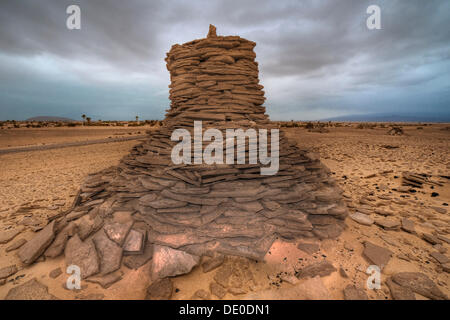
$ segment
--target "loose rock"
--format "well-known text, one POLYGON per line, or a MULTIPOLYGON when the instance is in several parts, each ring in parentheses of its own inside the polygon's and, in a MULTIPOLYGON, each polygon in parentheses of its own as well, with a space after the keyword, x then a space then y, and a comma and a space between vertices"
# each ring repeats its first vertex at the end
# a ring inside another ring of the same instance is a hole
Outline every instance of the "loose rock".
POLYGON ((368 300, 368 297, 365 291, 361 288, 357 288, 357 287, 353 285, 349 285, 343 291, 345 300, 368 300))
POLYGON ((370 263, 377 266, 382 270, 386 266, 390 259, 393 254, 393 252, 388 249, 378 246, 367 241, 364 243, 365 249, 364 247, 363 255, 366 259, 370 263))
POLYGON ((45 250, 51 243, 55 236, 55 221, 53 221, 42 230, 34 237, 22 246, 21 247, 18 253, 18 255, 21 261, 26 264, 30 264, 34 262, 45 250))
POLYGON ((34 278, 18 286, 11 289, 10 290, 4 300, 57 300, 57 298, 48 292, 48 287, 42 284, 34 278))
POLYGON ((202 268, 205 273, 209 272, 215 269, 223 264, 224 260, 224 255, 220 255, 220 254, 216 256, 210 259, 209 259, 202 264, 202 268))
POLYGON ((53 270, 49 273, 50 278, 54 279, 58 277, 62 274, 62 272, 61 268, 57 268, 53 270))
POLYGON ((214 282, 211 282, 210 285, 210 290, 212 294, 216 296, 220 299, 221 299, 225 296, 227 291, 220 285, 214 282))
POLYGON ((154 247, 152 263, 152 279, 161 279, 167 277, 179 275, 188 273, 200 262, 200 257, 192 255, 180 250, 173 249, 169 247, 165 246, 155 245, 154 247))
POLYGON ((4 279, 16 273, 18 270, 16 265, 11 265, 6 267, 0 268, 0 279, 4 279))
POLYGON ((407 288, 425 297, 435 300, 444 300, 448 299, 446 295, 436 286, 432 280, 428 278, 425 274, 416 272, 402 272, 396 274, 391 277, 394 282, 402 287, 407 288))
POLYGON ((363 214, 359 212, 355 212, 355 213, 349 215, 351 219, 352 219, 360 224, 370 226, 368 225, 372 225, 374 222, 374 221, 370 216, 363 214))
POLYGON ((320 250, 320 248, 318 244, 310 243, 299 243, 297 247, 299 249, 311 255, 312 254, 320 250))
POLYGON ((100 266, 100 274, 105 275, 114 271, 120 268, 122 259, 123 249, 119 246, 113 241, 108 238, 103 230, 101 230, 94 236, 93 240, 98 254, 100 266))
POLYGON ((309 265, 304 268, 299 272, 297 276, 299 279, 302 278, 306 278, 310 277, 312 278, 318 276, 323 277, 329 275, 334 272, 336 271, 336 269, 331 263, 326 260, 323 260, 323 261, 309 265))
POLYGON ((92 240, 88 240, 84 242, 81 241, 78 235, 74 235, 67 243, 65 250, 65 260, 67 266, 74 265, 79 267, 81 274, 81 278, 84 279, 99 272, 100 270, 99 260, 96 249, 92 240))
POLYGON ((161 279, 154 282, 147 288, 147 292, 146 299, 149 300, 168 300, 171 298, 173 290, 173 285, 171 280, 167 278, 163 279, 161 279))

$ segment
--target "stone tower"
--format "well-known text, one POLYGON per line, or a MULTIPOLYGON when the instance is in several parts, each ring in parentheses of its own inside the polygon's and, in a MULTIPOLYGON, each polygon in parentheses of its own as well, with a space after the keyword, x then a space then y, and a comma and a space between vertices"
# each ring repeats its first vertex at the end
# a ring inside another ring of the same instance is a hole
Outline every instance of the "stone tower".
MULTIPOLYGON (((171 157, 172 148, 179 142, 170 140, 174 130, 184 128, 194 135, 194 121, 202 121, 202 131, 213 128, 223 132, 230 128, 255 129, 275 129, 265 113, 263 88, 258 79, 258 65, 254 51, 255 43, 237 36, 217 36, 215 26, 211 26, 207 38, 195 40, 181 45, 175 44, 168 53, 166 60, 171 79, 170 90, 171 105, 161 128, 151 133, 145 141, 135 146, 119 165, 89 176, 81 187, 72 209, 64 215, 57 217, 47 228, 51 227, 56 237, 43 254, 50 257, 62 254, 66 245, 88 246, 99 254, 99 267, 82 270, 86 276, 99 272, 104 274, 118 266, 105 268, 105 247, 118 247, 125 254, 142 254, 144 245, 172 248, 197 256, 218 252, 262 260, 276 237, 292 240, 303 238, 331 238, 339 236, 343 228, 347 210, 341 198, 341 192, 316 155, 300 148, 285 137, 283 131, 279 133, 279 169, 275 175, 261 175, 261 163, 207 164, 173 164, 171 157), (121 224, 112 220, 118 216, 129 216, 131 222, 121 224)), ((72 261, 74 254, 65 248, 66 260, 72 261)), ((244 141, 246 160, 249 156, 248 143, 244 141)), ((230 144, 238 149, 239 143, 233 140, 230 144)), ((193 148, 191 158, 196 156, 193 148)), ((224 144, 224 155, 228 147, 224 144)))

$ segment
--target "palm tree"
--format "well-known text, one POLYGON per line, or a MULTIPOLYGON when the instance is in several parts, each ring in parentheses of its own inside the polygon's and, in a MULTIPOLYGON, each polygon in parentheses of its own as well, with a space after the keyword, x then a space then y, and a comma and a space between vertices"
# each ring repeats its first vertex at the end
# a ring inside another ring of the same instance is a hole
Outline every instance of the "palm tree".
POLYGON ((82 115, 83 121, 83 127, 86 119, 86 115, 84 114, 82 115))
POLYGON ((134 117, 136 118, 136 121, 139 126, 139 120, 138 122, 139 116, 134 117))
POLYGON ((89 126, 90 126, 91 120, 91 118, 90 117, 86 117, 86 118, 88 125, 89 126))

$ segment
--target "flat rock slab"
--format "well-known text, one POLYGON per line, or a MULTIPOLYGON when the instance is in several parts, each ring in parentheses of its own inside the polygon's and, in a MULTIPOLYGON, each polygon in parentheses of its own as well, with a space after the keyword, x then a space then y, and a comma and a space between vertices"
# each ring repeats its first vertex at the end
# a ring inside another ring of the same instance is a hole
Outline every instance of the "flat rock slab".
POLYGON ((103 300, 105 296, 101 293, 92 293, 85 295, 83 294, 75 296, 75 299, 80 300, 103 300))
POLYGON ((98 215, 93 219, 91 219, 89 215, 86 215, 76 221, 77 223, 78 234, 81 240, 85 239, 97 231, 102 227, 103 223, 103 219, 98 215))
POLYGON ((377 214, 384 216, 393 216, 394 214, 393 212, 379 208, 377 208, 373 211, 377 214))
POLYGON ((360 224, 369 226, 373 224, 374 222, 374 220, 369 216, 365 214, 359 212, 355 212, 355 213, 349 215, 351 219, 355 221, 360 224))
POLYGON ((4 250, 7 252, 9 252, 17 249, 24 245, 27 241, 25 239, 21 238, 15 241, 4 250))
POLYGON ((414 221, 411 220, 406 218, 403 218, 401 221, 401 229, 406 232, 414 234, 415 232, 415 226, 414 221))
POLYGON ((433 252, 429 255, 431 256, 437 261, 441 264, 445 264, 449 262, 450 262, 450 260, 446 255, 442 254, 439 252, 433 252))
POLYGON ((322 277, 329 275, 337 270, 331 263, 326 260, 323 260, 323 261, 309 265, 302 269, 297 275, 298 279, 304 278, 308 278, 308 277, 312 278, 317 276, 322 277))
POLYGON ((153 244, 147 242, 144 248, 144 252, 140 255, 129 255, 124 257, 123 260, 123 264, 130 269, 135 269, 135 270, 139 268, 145 264, 151 259, 152 259, 153 253, 153 244))
POLYGON ((386 266, 390 259, 393 254, 394 253, 390 250, 379 246, 366 241, 364 244, 365 247, 363 253, 363 257, 365 257, 368 262, 379 267, 382 271, 385 266, 386 266))
POLYGON ((422 239, 433 245, 438 244, 442 244, 442 241, 438 238, 435 236, 431 234, 427 234, 425 233, 423 234, 422 235, 422 239))
POLYGON ((226 295, 227 291, 224 287, 220 285, 215 282, 211 282, 210 285, 210 289, 211 293, 220 299, 221 299, 226 295))
POLYGON ((416 298, 414 292, 409 288, 400 286, 394 282, 393 282, 391 278, 388 278, 386 281, 387 286, 388 286, 391 293, 393 299, 396 300, 416 300, 416 298))
POLYGON ((123 249, 115 242, 110 239, 103 230, 101 230, 94 235, 93 241, 98 254, 100 265, 100 274, 105 275, 119 269, 121 265, 123 249))
POLYGON ((71 221, 79 218, 87 214, 87 211, 83 211, 85 210, 81 211, 73 211, 67 214, 66 217, 67 221, 71 221))
POLYGON ((26 264, 30 264, 34 262, 40 256, 51 243, 55 236, 55 221, 50 222, 44 229, 38 232, 35 237, 34 237, 21 247, 19 251, 18 250, 18 255, 21 261, 26 264))
POLYGON ((214 280, 223 287, 229 287, 233 274, 233 266, 228 263, 223 265, 220 269, 218 269, 214 276, 214 280))
POLYGON ((391 277, 392 281, 401 286, 430 299, 437 300, 448 300, 447 296, 440 290, 432 280, 428 278, 425 274, 416 272, 402 272, 396 274, 391 277))
POLYGON ((42 220, 35 217, 25 217, 17 224, 27 226, 37 226, 42 224, 43 222, 42 220))
POLYGON ((38 282, 36 278, 34 278, 18 286, 11 289, 10 290, 4 300, 57 300, 57 298, 48 292, 48 287, 38 282))
POLYGON ((356 287, 357 286, 352 285, 348 285, 343 291, 345 300, 368 300, 368 297, 364 289, 356 287))
POLYGON ((173 249, 169 247, 165 246, 158 245, 154 245, 154 249, 152 263, 152 279, 160 279, 168 277, 173 276, 189 273, 192 269, 194 267, 199 264, 200 258, 197 256, 192 255, 180 250, 173 249))
POLYGON ((312 254, 319 251, 320 250, 320 246, 318 244, 310 243, 299 243, 297 247, 299 249, 306 253, 311 255, 312 254))
POLYGON ((131 220, 130 222, 126 223, 120 223, 114 222, 105 224, 104 229, 105 232, 109 239, 110 239, 115 242, 120 246, 122 246, 128 234, 132 227, 133 223, 131 220))
POLYGON ((193 300, 211 300, 211 293, 210 293, 203 289, 200 289, 195 292, 191 298, 193 300))
POLYGON ((53 270, 49 273, 50 278, 54 279, 58 277, 62 274, 62 272, 61 268, 57 268, 53 270))
POLYGON ((292 287, 288 288, 276 289, 272 289, 255 292, 250 293, 242 297, 243 300, 332 300, 331 296, 328 290, 323 283, 320 277, 314 277, 300 282, 296 285, 292 287))
POLYGON ((111 285, 122 279, 123 273, 124 272, 118 271, 117 272, 113 272, 108 274, 104 276, 94 276, 90 277, 85 281, 99 284, 105 289, 109 288, 111 285))
POLYGON ((437 237, 438 239, 447 243, 450 244, 450 238, 446 237, 442 235, 437 235, 437 237))
POLYGON ((168 300, 171 298, 173 290, 173 286, 172 281, 168 278, 164 278, 166 279, 161 279, 154 282, 147 288, 147 292, 146 299, 149 300, 168 300))
POLYGON ((397 230, 400 226, 400 222, 396 220, 392 219, 376 219, 374 223, 384 229, 389 230, 397 230))
POLYGON ((138 255, 143 253, 144 247, 144 235, 142 232, 132 229, 131 229, 128 234, 123 245, 124 255, 138 255))
POLYGON ((246 294, 248 292, 247 290, 243 288, 239 288, 231 287, 232 288, 228 288, 228 292, 235 296, 246 294))
POLYGON ((202 268, 204 273, 210 272, 223 264, 225 257, 224 255, 218 255, 214 257, 210 259, 209 259, 202 264, 202 268))
POLYGON ((65 250, 65 260, 67 266, 74 265, 79 266, 81 273, 81 278, 83 279, 95 274, 99 272, 100 269, 99 260, 96 249, 92 240, 88 240, 84 242, 81 241, 78 235, 74 235, 67 243, 65 250))
POLYGON ((17 228, 15 229, 3 231, 4 230, 0 231, 0 244, 4 244, 7 243, 17 236, 23 229, 24 228, 17 228))
POLYGON ((448 273, 450 273, 450 263, 448 263, 440 265, 442 266, 443 270, 444 271, 448 273))
POLYGON ((0 268, 0 279, 4 279, 16 273, 18 270, 16 265, 11 265, 6 267, 0 268))
POLYGON ((60 231, 56 236, 54 240, 50 245, 45 251, 44 255, 47 257, 52 258, 56 257, 62 254, 69 238, 75 234, 77 230, 77 225, 76 227, 75 223, 71 222, 60 231))

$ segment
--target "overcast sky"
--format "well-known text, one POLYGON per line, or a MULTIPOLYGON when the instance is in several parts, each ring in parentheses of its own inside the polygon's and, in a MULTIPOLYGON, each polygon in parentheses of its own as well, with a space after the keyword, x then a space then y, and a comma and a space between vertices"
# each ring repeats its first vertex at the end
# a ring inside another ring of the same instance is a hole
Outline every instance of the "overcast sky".
POLYGON ((0 0, 0 120, 13 119, 19 120, 41 115, 62 116, 80 120, 83 113, 94 119, 117 119, 132 120, 137 114, 142 119, 162 119, 169 105, 168 94, 169 75, 164 62, 165 55, 171 45, 205 37, 210 23, 215 24, 219 35, 239 35, 257 43, 255 49, 259 63, 261 84, 265 86, 267 111, 273 120, 292 120, 319 119, 342 115, 389 112, 406 113, 450 114, 450 1, 345 0, 341 1, 325 0, 303 1, 228 0, 224 1, 116 0, 77 1, 73 0, 0 0), (81 30, 67 30, 66 25, 66 7, 71 4, 78 4, 81 9, 81 30), (373 3, 381 7, 381 30, 370 30, 366 27, 367 7, 373 3))

